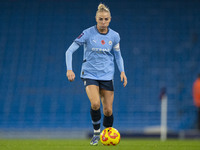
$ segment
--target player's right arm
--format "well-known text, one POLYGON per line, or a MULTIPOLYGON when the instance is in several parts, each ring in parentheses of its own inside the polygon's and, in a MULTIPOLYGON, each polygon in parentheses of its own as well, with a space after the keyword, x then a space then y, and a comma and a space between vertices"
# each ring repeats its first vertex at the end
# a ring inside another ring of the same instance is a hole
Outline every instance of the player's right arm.
POLYGON ((67 71, 66 75, 69 81, 74 81, 75 77, 75 73, 73 72, 72 65, 72 54, 82 45, 86 42, 87 36, 86 32, 84 30, 75 40, 71 45, 66 52, 66 61, 67 71))
POLYGON ((73 42, 69 48, 67 50, 65 54, 66 58, 66 61, 67 71, 66 75, 69 81, 74 81, 75 77, 75 74, 72 69, 72 55, 79 47, 79 45, 75 42, 73 42))

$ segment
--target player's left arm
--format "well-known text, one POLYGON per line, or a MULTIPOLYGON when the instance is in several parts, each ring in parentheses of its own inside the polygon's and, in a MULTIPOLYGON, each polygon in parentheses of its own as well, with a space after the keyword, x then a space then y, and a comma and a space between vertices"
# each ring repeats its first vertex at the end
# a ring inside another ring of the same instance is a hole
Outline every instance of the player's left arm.
POLYGON ((121 55, 120 47, 119 43, 117 44, 113 47, 115 58, 119 71, 121 72, 120 76, 121 78, 121 82, 125 82, 123 84, 124 88, 127 84, 127 78, 125 74, 124 67, 124 63, 123 59, 121 55))

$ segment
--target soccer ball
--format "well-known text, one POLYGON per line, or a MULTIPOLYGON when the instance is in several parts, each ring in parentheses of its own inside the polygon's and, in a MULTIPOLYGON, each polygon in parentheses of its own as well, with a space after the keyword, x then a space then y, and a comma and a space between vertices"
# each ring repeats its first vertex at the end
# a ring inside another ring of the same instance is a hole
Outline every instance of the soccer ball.
POLYGON ((101 132, 100 136, 100 140, 103 145, 108 145, 106 146, 113 145, 117 145, 120 141, 120 134, 117 129, 110 127, 105 129, 101 132))

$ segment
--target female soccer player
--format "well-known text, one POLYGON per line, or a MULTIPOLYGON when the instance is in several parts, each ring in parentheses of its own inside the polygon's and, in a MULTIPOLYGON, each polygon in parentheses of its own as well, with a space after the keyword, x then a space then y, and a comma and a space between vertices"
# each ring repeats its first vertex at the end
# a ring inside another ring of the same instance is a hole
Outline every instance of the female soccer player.
POLYGON ((113 126, 113 115, 112 106, 114 98, 113 75, 114 77, 114 57, 111 51, 112 49, 115 56, 115 58, 118 68, 121 73, 121 81, 124 81, 123 86, 125 87, 127 84, 127 78, 125 74, 123 61, 120 50, 119 41, 120 43, 120 38, 119 34, 108 27, 111 20, 111 16, 109 8, 103 4, 99 4, 98 9, 96 13, 96 19, 97 25, 91 27, 83 31, 75 40, 71 45, 66 52, 66 58, 67 72, 66 74, 69 81, 74 81, 75 75, 72 69, 72 54, 82 45, 84 45, 84 55, 82 67, 81 72, 81 77, 84 83, 85 89, 88 97, 91 103, 91 107, 90 111, 94 130, 94 135, 89 145, 98 145, 99 138, 100 134, 100 122, 101 118, 100 105, 100 99, 103 106, 103 115, 104 113, 103 125, 105 128, 113 126))

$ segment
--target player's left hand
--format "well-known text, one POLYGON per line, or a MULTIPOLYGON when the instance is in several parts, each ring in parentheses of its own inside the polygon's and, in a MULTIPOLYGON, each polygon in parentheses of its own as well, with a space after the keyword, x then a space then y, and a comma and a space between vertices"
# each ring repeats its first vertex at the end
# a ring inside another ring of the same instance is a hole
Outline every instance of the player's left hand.
POLYGON ((123 86, 125 87, 127 84, 127 78, 125 74, 125 72, 121 72, 120 76, 121 78, 121 82, 123 82, 124 80, 123 86))

